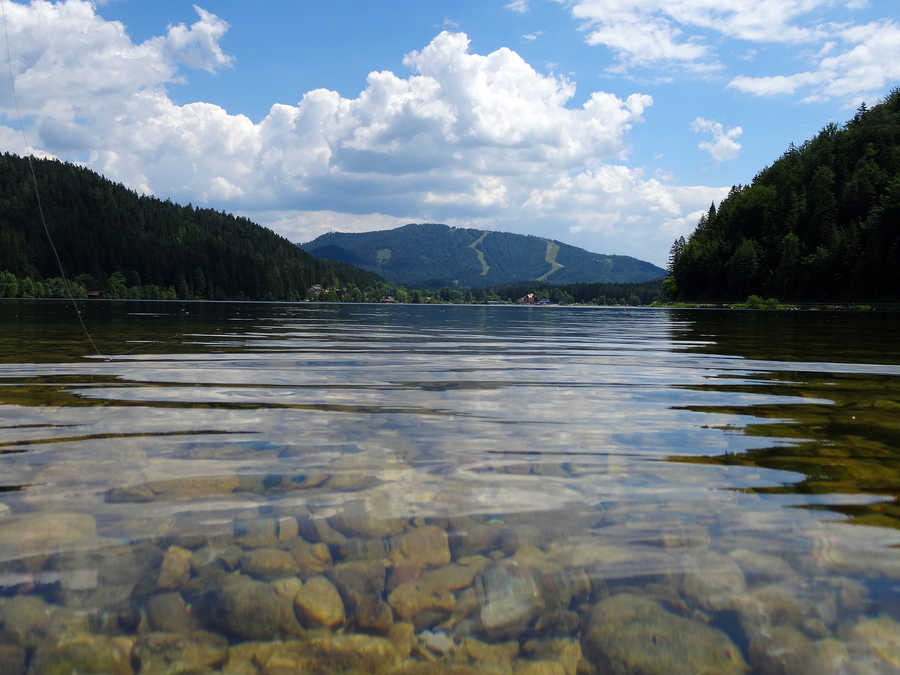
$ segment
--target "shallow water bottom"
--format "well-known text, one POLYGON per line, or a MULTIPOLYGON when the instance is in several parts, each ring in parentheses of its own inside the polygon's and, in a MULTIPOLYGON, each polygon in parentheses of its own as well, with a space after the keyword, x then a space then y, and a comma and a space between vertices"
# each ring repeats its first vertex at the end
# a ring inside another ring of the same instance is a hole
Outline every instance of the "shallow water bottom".
MULTIPOLYGON (((0 566, 0 672, 231 673, 891 673, 900 668, 900 627, 896 614, 900 592, 900 559, 874 549, 861 556, 869 529, 791 512, 780 497, 717 489, 678 501, 685 480, 663 483, 661 467, 687 471, 677 464, 654 462, 640 485, 641 462, 629 467, 635 494, 615 501, 587 497, 558 509, 440 517, 436 510, 476 506, 478 492, 428 494, 412 467, 395 466, 385 472, 405 475, 380 492, 386 481, 363 472, 241 475, 158 481, 105 491, 103 500, 117 510, 97 515, 38 511, 4 517, 0 547, 11 558, 0 566), (141 507, 165 503, 172 518, 152 521, 159 534, 152 537, 141 507), (415 501, 424 516, 384 518, 382 513, 407 508, 415 501), (128 526, 146 534, 140 540, 121 538, 128 526), (406 496, 395 492, 405 480, 406 496)), ((517 477, 525 491, 547 481, 563 488, 606 481, 612 468, 594 462, 557 464, 519 458, 495 467, 498 476, 517 477)), ((695 482, 711 478, 704 471, 726 472, 725 467, 701 467, 695 482)))
POLYGON ((131 316, 128 305, 87 303, 86 315, 106 356, 84 356, 56 304, 0 305, 0 601, 0 673, 582 673, 900 673, 900 417, 897 322, 873 318, 863 330, 838 317, 770 316, 763 322, 734 313, 553 309, 254 305, 151 305, 131 316))

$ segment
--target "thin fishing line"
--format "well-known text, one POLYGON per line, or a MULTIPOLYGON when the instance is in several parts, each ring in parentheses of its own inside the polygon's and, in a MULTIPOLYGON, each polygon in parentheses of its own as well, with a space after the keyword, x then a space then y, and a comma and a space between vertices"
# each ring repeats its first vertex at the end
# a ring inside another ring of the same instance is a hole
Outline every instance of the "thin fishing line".
MULTIPOLYGON (((97 356, 103 358, 92 337, 83 318, 82 313, 72 293, 69 280, 64 270, 62 262, 48 227, 44 213, 39 187, 35 172, 31 153, 27 153, 26 157, 30 171, 42 226, 57 263, 67 297, 71 304, 86 337, 97 356)), ((10 93, 13 100, 17 123, 20 128, 26 152, 30 146, 23 122, 15 87, 10 41, 8 34, 8 26, 6 10, 6 0, 0 0, 0 11, 2 11, 3 29, 6 46, 10 93)))

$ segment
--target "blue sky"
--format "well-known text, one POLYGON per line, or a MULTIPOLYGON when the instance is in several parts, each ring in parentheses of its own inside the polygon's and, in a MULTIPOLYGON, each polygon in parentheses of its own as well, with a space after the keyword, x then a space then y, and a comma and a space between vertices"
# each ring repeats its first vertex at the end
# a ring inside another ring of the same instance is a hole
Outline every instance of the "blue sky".
POLYGON ((0 148, 16 152, 31 151, 79 162, 137 190, 247 216, 298 242, 331 230, 360 231, 426 221, 535 234, 606 253, 622 253, 663 264, 673 238, 691 231, 703 209, 778 157, 790 142, 802 143, 831 121, 844 122, 862 100, 873 104, 900 82, 900 11, 895 0, 490 0, 454 2, 286 2, 137 0, 4 2, 20 120, 14 111, 7 67, 0 69, 0 148))

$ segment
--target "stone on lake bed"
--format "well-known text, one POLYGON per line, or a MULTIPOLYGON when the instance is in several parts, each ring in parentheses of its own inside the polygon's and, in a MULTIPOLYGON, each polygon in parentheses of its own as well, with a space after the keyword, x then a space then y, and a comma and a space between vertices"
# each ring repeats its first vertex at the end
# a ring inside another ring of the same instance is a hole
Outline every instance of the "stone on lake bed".
POLYGON ((401 533, 404 528, 404 520, 397 518, 382 518, 363 500, 356 500, 345 505, 339 513, 329 518, 330 525, 347 536, 369 538, 384 537, 401 533))
POLYGON ((190 578, 192 553, 188 550, 175 546, 171 546, 165 553, 157 582, 157 587, 161 589, 178 589, 187 584, 190 578))
POLYGON ((393 538, 390 554, 391 564, 395 566, 410 565, 419 567, 442 566, 450 563, 451 558, 447 533, 444 529, 434 526, 427 525, 422 527, 415 528, 407 533, 393 538))
POLYGON ((523 630, 528 623, 544 607, 536 581, 528 568, 510 561, 495 564, 487 568, 476 578, 475 585, 480 604, 480 621, 485 632, 491 635, 502 635, 518 633, 523 630))
POLYGON ((148 617, 150 624, 154 630, 166 632, 189 632, 197 629, 196 621, 190 612, 182 596, 176 592, 168 592, 155 595, 148 602, 148 617))
POLYGON ((319 575, 325 573, 333 564, 331 554, 327 545, 323 543, 311 544, 302 539, 298 539, 292 543, 289 550, 297 564, 300 576, 306 577, 319 575))
POLYGON ((28 675, 68 675, 72 673, 103 673, 107 675, 132 675, 131 656, 133 640, 122 637, 114 638, 102 635, 76 634, 65 637, 55 644, 43 643, 37 649, 31 659, 28 671, 28 675))
POLYGON ((683 575, 680 588, 682 594, 704 610, 717 611, 730 609, 735 601, 746 593, 746 583, 743 573, 737 563, 727 556, 708 552, 701 555, 689 557, 685 562, 683 575))
POLYGON ((224 578, 220 587, 213 591, 207 602, 206 609, 212 622, 237 638, 253 640, 270 639, 279 635, 282 622, 281 599, 272 585, 238 574, 233 574, 224 578))
POLYGON ((140 637, 134 647, 131 658, 139 665, 140 675, 168 675, 172 673, 195 673, 206 672, 225 662, 228 656, 228 643, 224 636, 203 631, 183 633, 148 633, 140 637))
POLYGON ((670 613, 654 601, 631 594, 620 594, 603 599, 594 606, 588 628, 583 638, 583 647, 588 658, 601 672, 614 674, 639 673, 646 675, 684 675, 709 674, 734 675, 745 673, 748 669, 739 650, 726 634, 705 624, 670 613))
POLYGON ((444 590, 436 590, 425 587, 417 582, 407 582, 400 585, 391 592, 388 598, 388 602, 401 621, 415 621, 415 617, 424 612, 432 612, 436 610, 443 612, 448 612, 456 606, 456 598, 451 592, 444 590))
POLYGON ((265 580, 271 580, 294 576, 299 573, 300 567, 291 553, 273 548, 261 548, 250 551, 241 557, 239 564, 241 571, 253 577, 265 580))
POLYGON ((336 587, 326 577, 320 576, 308 580, 297 593, 294 598, 295 611, 307 627, 320 627, 333 628, 345 622, 345 611, 342 599, 336 587))

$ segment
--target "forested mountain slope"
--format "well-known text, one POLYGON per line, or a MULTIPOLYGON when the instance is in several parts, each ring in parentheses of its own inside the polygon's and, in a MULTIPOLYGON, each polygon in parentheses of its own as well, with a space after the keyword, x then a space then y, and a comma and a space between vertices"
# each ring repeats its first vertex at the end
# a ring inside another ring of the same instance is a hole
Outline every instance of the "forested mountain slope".
MULTIPOLYGON (((257 299, 302 300, 312 284, 366 286, 380 282, 376 275, 344 264, 316 259, 275 233, 248 220, 217 211, 184 206, 138 194, 91 171, 67 162, 33 159, 46 221, 67 273, 72 278, 80 276, 85 285, 102 288, 115 272, 130 285, 172 286, 181 298, 257 299)), ((42 228, 27 159, 6 153, 0 157, 0 270, 18 276, 39 279, 59 276, 58 266, 42 228)))
POLYGON ((665 271, 649 263, 626 256, 596 254, 556 241, 530 236, 501 232, 449 227, 441 224, 410 224, 396 229, 361 233, 334 233, 323 235, 302 247, 317 257, 351 263, 377 273, 396 283, 420 287, 454 286, 475 288, 520 281, 536 280, 552 284, 564 284, 586 282, 642 282, 663 276, 665 271))
POLYGON ((900 300, 900 89, 895 89, 886 100, 870 109, 861 106, 854 117, 841 128, 831 123, 816 136, 799 147, 792 145, 774 164, 760 172, 749 186, 735 186, 723 202, 703 217, 689 239, 675 241, 670 256, 671 280, 666 282, 671 294, 683 299, 742 299, 752 294, 799 300, 900 300))

